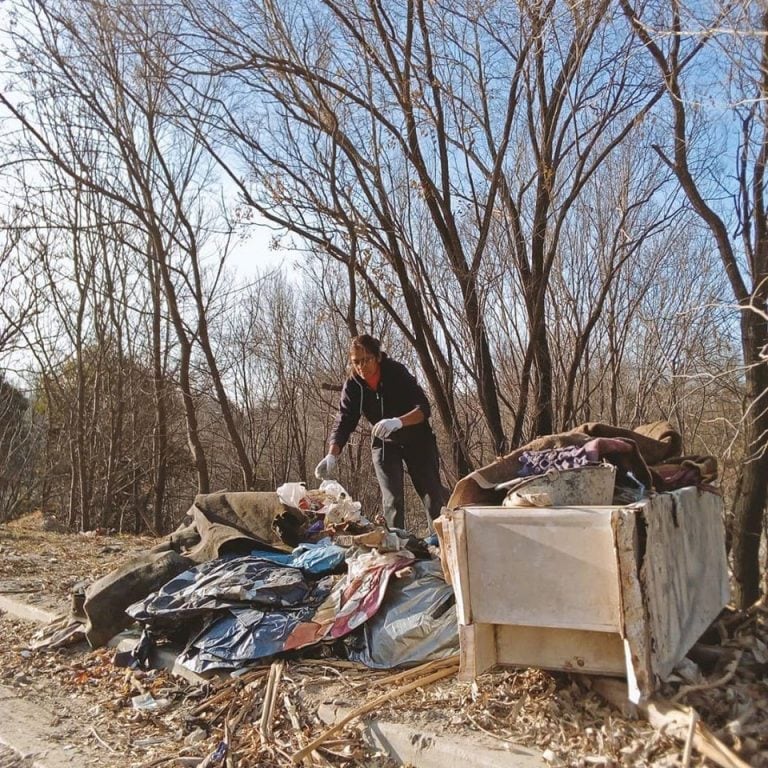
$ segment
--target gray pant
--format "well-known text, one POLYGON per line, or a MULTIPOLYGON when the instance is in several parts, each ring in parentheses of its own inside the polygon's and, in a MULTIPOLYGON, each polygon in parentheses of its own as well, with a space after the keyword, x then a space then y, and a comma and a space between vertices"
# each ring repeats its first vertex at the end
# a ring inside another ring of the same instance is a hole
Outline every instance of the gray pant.
POLYGON ((381 489, 384 515, 390 527, 405 528, 404 480, 404 463, 407 468, 415 489, 422 501, 430 521, 438 517, 449 495, 447 490, 441 483, 439 472, 439 457, 434 433, 425 430, 424 434, 406 444, 388 442, 372 448, 372 457, 374 469, 381 489))

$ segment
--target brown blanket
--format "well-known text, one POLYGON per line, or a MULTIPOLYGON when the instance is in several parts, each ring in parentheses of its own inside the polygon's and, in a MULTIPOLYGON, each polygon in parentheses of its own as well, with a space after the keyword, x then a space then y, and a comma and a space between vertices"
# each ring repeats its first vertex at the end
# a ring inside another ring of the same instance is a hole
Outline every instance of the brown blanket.
MULTIPOLYGON (((457 483, 447 505, 450 510, 469 504, 499 505, 505 496, 506 490, 496 490, 494 486, 517 477, 520 470, 519 458, 524 452, 583 445, 595 438, 619 438, 632 446, 632 450, 626 453, 617 453, 607 456, 608 460, 624 472, 630 472, 649 489, 666 490, 664 478, 652 471, 653 465, 678 463, 674 457, 679 456, 682 446, 682 437, 668 422, 660 421, 637 427, 631 430, 596 422, 585 423, 567 432, 540 437, 492 463, 468 475, 457 483)), ((707 477, 712 480, 712 466, 716 475, 716 460, 711 457, 697 457, 697 463, 707 467, 707 477)))

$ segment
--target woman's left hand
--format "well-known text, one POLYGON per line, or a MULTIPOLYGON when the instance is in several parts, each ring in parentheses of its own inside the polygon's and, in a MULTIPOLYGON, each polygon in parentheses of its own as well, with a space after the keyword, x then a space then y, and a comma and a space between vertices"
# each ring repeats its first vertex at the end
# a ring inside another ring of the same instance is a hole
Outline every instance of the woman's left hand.
POLYGON ((402 428, 403 424, 400 418, 391 418, 387 419, 382 419, 373 426, 372 431, 372 435, 377 438, 383 439, 389 437, 394 432, 402 428))

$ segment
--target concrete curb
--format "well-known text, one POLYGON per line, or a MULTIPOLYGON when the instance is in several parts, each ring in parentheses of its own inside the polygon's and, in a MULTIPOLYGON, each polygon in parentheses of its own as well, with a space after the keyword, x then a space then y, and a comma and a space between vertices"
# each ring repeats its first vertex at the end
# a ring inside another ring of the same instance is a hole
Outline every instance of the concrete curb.
MULTIPOLYGON (((372 745, 386 752, 393 759, 399 761, 401 765, 412 765, 421 768, 540 768, 548 765, 540 754, 519 745, 493 738, 482 733, 473 733, 471 738, 449 733, 439 734, 407 724, 397 723, 376 719, 364 719, 363 737, 372 745)), ((318 709, 318 717, 329 726, 335 724, 349 713, 349 708, 322 703, 318 709)))
MULTIPOLYGON (((363 737, 372 745, 384 751, 396 762, 421 768, 544 768, 548 765, 541 754, 516 744, 479 733, 466 737, 455 734, 440 734, 410 725, 370 718, 363 720, 363 737)), ((0 741, 25 759, 31 759, 34 768, 61 768, 81 763, 76 747, 68 744, 66 751, 46 724, 52 722, 52 716, 41 707, 24 701, 15 690, 0 686, 0 741), (6 718, 9 708, 13 714, 6 718)), ((0 610, 24 620, 46 623, 55 618, 55 614, 0 595, 0 610)), ((205 682, 204 678, 178 665, 174 653, 158 648, 157 662, 164 668, 192 683, 205 682)), ((349 713, 351 709, 329 704, 320 704, 317 716, 330 727, 349 713)), ((124 632, 112 639, 107 645, 129 651, 137 641, 135 634, 124 632)))
POLYGON ((57 614, 17 600, 0 595, 0 610, 23 620, 46 624, 55 618, 57 614))

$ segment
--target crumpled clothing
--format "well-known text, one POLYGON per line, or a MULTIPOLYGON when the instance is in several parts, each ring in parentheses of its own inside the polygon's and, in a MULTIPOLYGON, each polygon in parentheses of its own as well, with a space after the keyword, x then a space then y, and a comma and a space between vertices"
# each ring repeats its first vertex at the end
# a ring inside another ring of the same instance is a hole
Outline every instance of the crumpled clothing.
POLYGON ((591 462, 598 463, 603 459, 613 456, 633 454, 634 449, 634 445, 628 440, 622 438, 608 437, 599 437, 591 440, 583 446, 584 451, 591 462))
POLYGON ((582 445, 573 445, 540 450, 527 450, 522 452, 519 457, 520 470, 516 475, 521 478, 544 474, 553 469, 558 470, 567 470, 600 463, 603 459, 624 454, 631 454, 635 448, 627 439, 608 437, 599 437, 590 440, 582 445))
POLYGON ((319 642, 325 638, 341 638, 362 624, 375 614, 381 604, 391 575, 414 562, 414 555, 406 550, 396 552, 380 553, 376 551, 357 553, 348 559, 348 572, 336 585, 329 596, 319 607, 310 621, 299 623, 286 641, 285 650, 296 649, 319 642))
POLYGON ((301 570, 276 564, 261 557, 246 556, 215 560, 184 572, 167 583, 158 591, 150 594, 146 599, 130 606, 126 612, 139 622, 150 622, 159 618, 189 618, 209 612, 228 608, 234 604, 246 603, 263 607, 294 607, 317 601, 317 589, 306 582, 301 570))
POLYGON ((672 490, 682 488, 688 486, 697 486, 702 482, 701 473, 698 467, 681 465, 657 465, 654 469, 658 476, 662 478, 666 490, 672 490))
POLYGON ((717 481, 718 473, 718 467, 717 460, 711 456, 682 456, 673 458, 662 464, 656 465, 652 468, 657 477, 663 481, 665 490, 673 490, 687 486, 697 486, 712 491, 712 483, 717 481))
POLYGON ((524 451, 519 457, 520 469, 518 473, 519 478, 545 474, 552 469, 561 470, 572 469, 585 466, 592 463, 584 446, 568 446, 566 447, 534 451, 524 451))
POLYGON ((526 451, 543 450, 572 446, 583 446, 595 438, 621 439, 630 449, 625 453, 614 453, 611 461, 621 473, 631 472, 645 488, 650 489, 655 484, 649 467, 669 460, 680 453, 682 441, 680 436, 668 422, 657 422, 653 424, 639 426, 632 430, 596 423, 583 424, 568 432, 540 437, 486 466, 472 472, 457 483, 446 506, 451 509, 472 504, 499 505, 507 491, 499 487, 518 475, 520 467, 519 456, 526 451))

